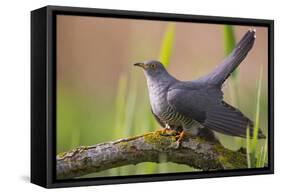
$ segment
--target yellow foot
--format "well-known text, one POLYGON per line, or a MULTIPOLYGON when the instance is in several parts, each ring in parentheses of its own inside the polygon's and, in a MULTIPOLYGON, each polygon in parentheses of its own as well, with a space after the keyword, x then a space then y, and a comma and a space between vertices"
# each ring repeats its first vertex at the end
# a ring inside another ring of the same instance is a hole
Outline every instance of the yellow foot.
POLYGON ((179 135, 176 136, 177 141, 178 145, 179 146, 180 146, 182 142, 185 138, 187 135, 185 131, 186 130, 182 130, 179 135))

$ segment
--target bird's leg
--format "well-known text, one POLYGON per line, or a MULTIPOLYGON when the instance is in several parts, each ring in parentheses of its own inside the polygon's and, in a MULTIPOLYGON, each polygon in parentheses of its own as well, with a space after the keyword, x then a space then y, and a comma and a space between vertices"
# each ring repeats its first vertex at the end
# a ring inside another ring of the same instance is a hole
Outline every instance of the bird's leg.
POLYGON ((186 136, 186 133, 184 129, 181 129, 180 133, 176 136, 177 142, 179 146, 180 146, 182 142, 186 136))

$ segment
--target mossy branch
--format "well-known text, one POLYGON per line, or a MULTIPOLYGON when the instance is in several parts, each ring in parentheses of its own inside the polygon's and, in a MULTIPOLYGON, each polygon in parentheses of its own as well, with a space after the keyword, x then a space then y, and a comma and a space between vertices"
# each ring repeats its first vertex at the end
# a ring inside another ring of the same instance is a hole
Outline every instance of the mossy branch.
POLYGON ((199 169, 207 171, 213 170, 234 169, 238 169, 247 168, 247 161, 245 152, 241 151, 232 151, 225 148, 219 143, 210 142, 196 136, 187 136, 179 146, 175 136, 163 136, 160 131, 156 131, 139 136, 117 140, 118 141, 109 142, 91 146, 77 148, 71 151, 62 153, 57 155, 57 178, 59 179, 72 178, 117 167, 134 164, 135 165, 144 162, 170 162, 187 165, 199 169), (165 161, 160 161, 160 157, 164 155, 165 161))

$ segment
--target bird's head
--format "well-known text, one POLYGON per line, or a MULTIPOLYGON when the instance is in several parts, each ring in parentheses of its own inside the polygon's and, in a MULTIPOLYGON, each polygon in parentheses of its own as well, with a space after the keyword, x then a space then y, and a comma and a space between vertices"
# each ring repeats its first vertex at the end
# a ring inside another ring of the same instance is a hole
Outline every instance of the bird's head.
POLYGON ((137 63, 135 63, 134 66, 138 66, 143 68, 145 72, 145 73, 147 76, 151 76, 155 77, 163 74, 166 74, 167 72, 165 68, 161 62, 154 60, 150 60, 152 61, 148 61, 137 63))

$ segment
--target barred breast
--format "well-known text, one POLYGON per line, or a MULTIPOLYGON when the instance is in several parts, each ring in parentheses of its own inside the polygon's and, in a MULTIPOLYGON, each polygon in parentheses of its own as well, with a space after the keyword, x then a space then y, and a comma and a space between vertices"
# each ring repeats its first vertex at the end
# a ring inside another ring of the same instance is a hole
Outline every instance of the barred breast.
POLYGON ((168 126, 180 127, 187 130, 195 128, 197 128, 201 125, 198 122, 181 114, 178 112, 172 107, 171 107, 167 101, 167 96, 166 98, 167 93, 165 85, 161 85, 161 82, 150 82, 148 79, 148 85, 150 102, 152 109, 153 113, 164 123, 170 125, 168 126))
POLYGON ((161 113, 159 116, 160 119, 169 125, 174 126, 181 127, 187 130, 189 130, 200 127, 200 123, 188 117, 186 117, 174 110, 172 107, 168 106, 165 111, 161 112, 161 113))

